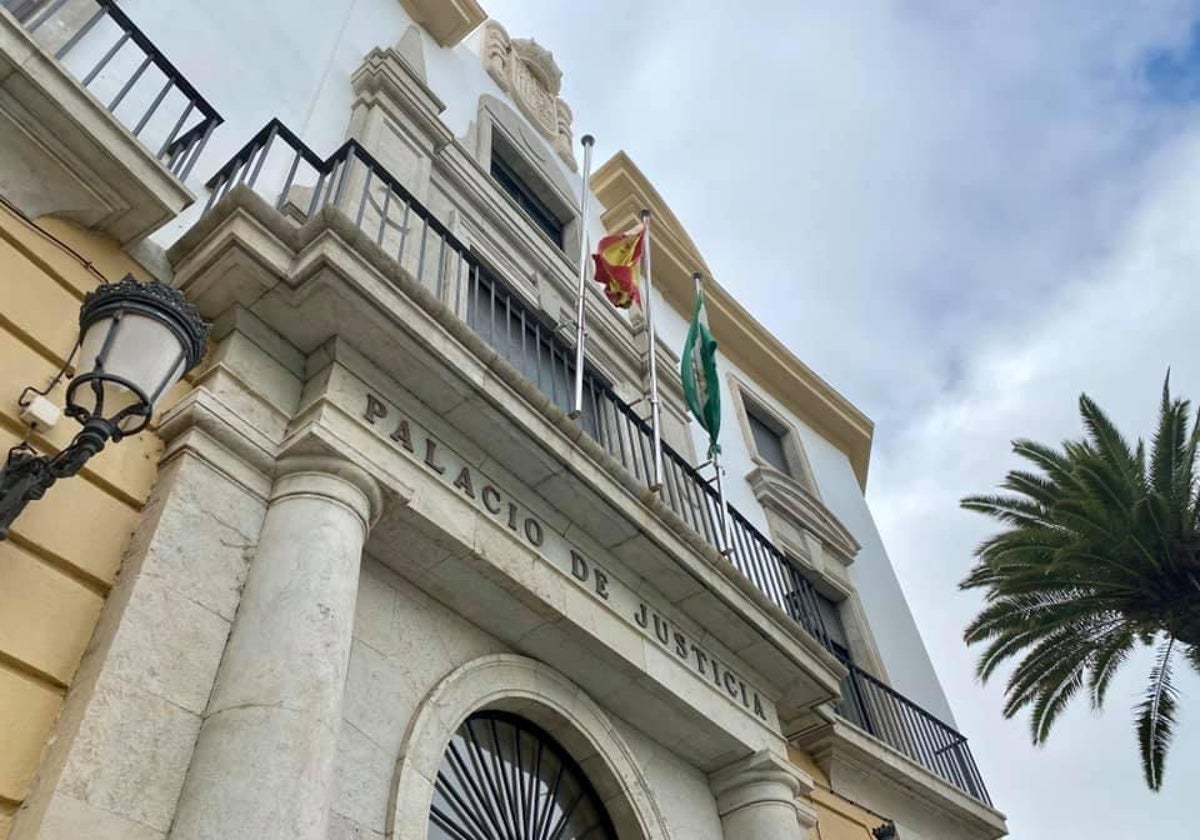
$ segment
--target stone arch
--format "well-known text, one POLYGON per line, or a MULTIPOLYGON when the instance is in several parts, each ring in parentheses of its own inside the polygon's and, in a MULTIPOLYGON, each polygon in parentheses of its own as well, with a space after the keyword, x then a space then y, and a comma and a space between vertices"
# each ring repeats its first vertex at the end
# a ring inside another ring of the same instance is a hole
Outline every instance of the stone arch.
POLYGON ((426 840, 426 820, 432 800, 434 780, 451 735, 470 714, 483 710, 502 710, 525 717, 545 730, 567 750, 584 771, 606 807, 621 840, 670 840, 670 833, 631 750, 604 713, 577 685, 551 667, 530 658, 512 654, 492 654, 472 660, 449 673, 429 692, 408 725, 397 764, 388 831, 392 840, 426 840))

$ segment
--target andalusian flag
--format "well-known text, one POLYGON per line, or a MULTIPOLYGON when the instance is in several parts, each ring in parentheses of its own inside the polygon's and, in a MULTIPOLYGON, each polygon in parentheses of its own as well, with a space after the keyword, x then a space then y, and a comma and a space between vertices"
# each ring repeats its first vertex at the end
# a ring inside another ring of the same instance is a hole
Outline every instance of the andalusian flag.
POLYGON ((619 308, 628 308, 634 303, 641 305, 640 286, 640 264, 643 252, 646 228, 644 224, 639 224, 624 233, 611 235, 601 239, 593 256, 595 267, 595 280, 605 284, 605 295, 612 304, 619 308))
POLYGON ((720 426, 720 388, 716 362, 717 343, 709 329, 700 276, 695 274, 696 288, 694 311, 682 354, 681 371, 685 400, 692 414, 709 435, 709 458, 721 451, 718 442, 720 426))

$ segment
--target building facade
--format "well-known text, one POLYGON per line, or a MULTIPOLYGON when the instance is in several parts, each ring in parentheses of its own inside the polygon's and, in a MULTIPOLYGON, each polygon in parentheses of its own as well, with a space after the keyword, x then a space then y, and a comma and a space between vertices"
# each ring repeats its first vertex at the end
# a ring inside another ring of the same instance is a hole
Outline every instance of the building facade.
POLYGON ((0 552, 0 838, 456 838, 754 839, 997 838, 1006 832, 937 681, 864 500, 873 425, 762 328, 714 278, 708 300, 726 398, 723 441, 733 546, 724 547, 702 432, 688 420, 676 371, 702 255, 657 189, 623 152, 580 182, 580 151, 558 59, 534 39, 511 35, 472 0, 361 0, 350 2, 3 0, 0 16, 0 284, 0 435, 53 452, 72 437, 71 420, 31 430, 20 413, 26 386, 43 389, 70 360, 80 297, 105 279, 157 277, 181 290, 214 326, 206 358, 171 395, 151 430, 112 446, 21 514, 0 552), (645 320, 587 289, 588 350, 582 415, 572 420, 573 324, 580 245, 629 226, 645 208, 654 218, 654 303, 666 449, 663 487, 652 491, 645 320), (595 209, 586 230, 580 218, 581 189, 595 209))

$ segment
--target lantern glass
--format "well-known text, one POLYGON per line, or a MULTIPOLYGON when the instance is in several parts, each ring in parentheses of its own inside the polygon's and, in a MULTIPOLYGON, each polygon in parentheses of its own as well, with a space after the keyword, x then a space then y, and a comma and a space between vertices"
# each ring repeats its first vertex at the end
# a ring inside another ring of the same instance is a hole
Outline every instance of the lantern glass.
POLYGON ((125 310, 98 320, 88 327, 82 339, 78 370, 86 376, 90 372, 94 377, 73 393, 73 404, 88 416, 99 416, 109 420, 120 417, 117 427, 123 432, 131 432, 146 421, 163 395, 187 371, 186 351, 176 332, 161 320, 136 311, 125 310))

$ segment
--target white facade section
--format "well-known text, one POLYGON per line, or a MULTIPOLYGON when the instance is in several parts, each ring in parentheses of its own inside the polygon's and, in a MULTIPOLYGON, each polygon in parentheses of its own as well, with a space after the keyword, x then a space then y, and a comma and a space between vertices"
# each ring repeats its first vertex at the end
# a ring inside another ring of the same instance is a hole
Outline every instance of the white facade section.
MULTIPOLYGON (((221 113, 226 121, 212 138, 192 172, 188 185, 201 198, 207 194, 202 184, 269 120, 277 117, 323 157, 346 140, 346 128, 354 96, 349 79, 370 50, 396 44, 413 23, 398 0, 205 0, 127 0, 121 6, 221 113)), ((453 48, 442 48, 419 26, 428 85, 445 104, 441 119, 456 137, 463 137, 476 116, 480 95, 508 98, 487 73, 479 55, 483 30, 478 30, 453 48)), ((157 233, 154 238, 166 245, 188 229, 200 215, 197 207, 157 233)), ((577 185, 579 177, 560 162, 549 144, 539 137, 547 156, 577 185)), ((593 214, 593 234, 604 233, 593 214)))
MULTIPOLYGON (((848 457, 763 390, 755 390, 754 397, 785 419, 799 439, 819 498, 853 535, 862 547, 849 568, 849 576, 862 602, 887 677, 892 686, 947 723, 954 725, 954 718, 913 619, 848 457)), ((736 397, 728 386, 723 390, 721 440, 723 465, 727 474, 727 500, 765 533, 770 533, 766 517, 745 476, 757 467, 743 435, 735 405, 736 397)), ((660 339, 671 348, 683 348, 689 321, 655 293, 654 312, 660 339)), ((718 361, 723 386, 730 385, 730 373, 753 388, 754 373, 742 370, 721 354, 718 361)), ((707 449, 707 433, 693 422, 690 426, 696 453, 707 449)))

